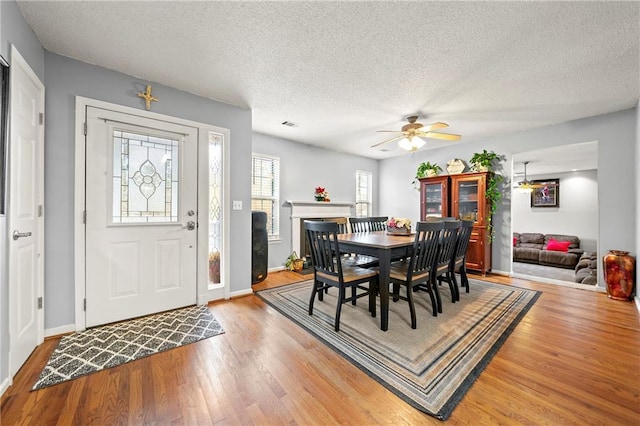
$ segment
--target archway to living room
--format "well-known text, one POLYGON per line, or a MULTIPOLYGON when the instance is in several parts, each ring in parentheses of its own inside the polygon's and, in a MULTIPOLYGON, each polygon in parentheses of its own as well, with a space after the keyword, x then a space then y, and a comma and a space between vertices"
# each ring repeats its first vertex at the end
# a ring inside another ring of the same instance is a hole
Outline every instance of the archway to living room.
POLYGON ((511 219, 513 238, 511 269, 512 276, 567 286, 596 290, 598 275, 598 198, 597 141, 548 148, 515 154, 512 159, 511 219), (526 180, 536 183, 531 191, 525 191, 518 187, 518 182, 524 181, 524 165, 526 161, 526 180))

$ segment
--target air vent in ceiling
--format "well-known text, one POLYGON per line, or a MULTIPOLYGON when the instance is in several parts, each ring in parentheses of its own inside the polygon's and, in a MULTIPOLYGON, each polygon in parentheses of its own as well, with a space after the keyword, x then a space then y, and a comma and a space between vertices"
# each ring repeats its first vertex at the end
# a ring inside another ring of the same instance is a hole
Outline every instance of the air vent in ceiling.
POLYGON ((289 121, 283 121, 281 124, 285 126, 292 127, 298 127, 297 124, 294 123, 289 121))

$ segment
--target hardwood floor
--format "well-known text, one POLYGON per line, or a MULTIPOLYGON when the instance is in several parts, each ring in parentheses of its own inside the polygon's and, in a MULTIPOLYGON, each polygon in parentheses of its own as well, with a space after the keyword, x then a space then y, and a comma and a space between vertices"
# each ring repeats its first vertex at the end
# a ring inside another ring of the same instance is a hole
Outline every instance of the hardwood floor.
MULTIPOLYGON (((413 408, 322 343, 254 296, 212 303, 210 308, 225 330, 225 334, 34 392, 29 391, 59 339, 50 339, 36 349, 2 398, 0 417, 2 425, 51 424, 178 424, 195 425, 218 424, 279 424, 302 425, 329 424, 437 424, 441 422, 413 408)), ((564 425, 579 424, 640 425, 640 324, 634 303, 609 300, 604 294, 489 275, 486 280, 544 291, 537 302, 522 320, 446 422, 453 425, 506 424, 564 425)), ((271 273, 266 281, 254 286, 254 290, 300 281, 304 276, 289 272, 271 273)))

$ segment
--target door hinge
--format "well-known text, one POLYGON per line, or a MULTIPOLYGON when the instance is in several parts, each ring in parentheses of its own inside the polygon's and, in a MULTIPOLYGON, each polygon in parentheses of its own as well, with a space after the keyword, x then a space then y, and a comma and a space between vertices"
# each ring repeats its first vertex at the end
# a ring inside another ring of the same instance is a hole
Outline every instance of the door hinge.
POLYGON ((86 299, 87 298, 83 299, 83 310, 86 311, 87 303, 86 299))
POLYGON ((83 130, 85 137, 87 134, 87 123, 85 123, 87 122, 83 123, 83 130))
POLYGON ((39 205, 38 208, 38 217, 42 217, 43 215, 43 205, 39 205))
POLYGON ((42 309, 43 307, 43 297, 38 297, 37 302, 37 307, 38 309, 42 309))
POLYGON ((83 225, 84 224, 86 224, 86 211, 87 210, 83 211, 82 218, 83 225))
POLYGON ((44 124, 44 113, 39 113, 39 124, 42 125, 44 124))

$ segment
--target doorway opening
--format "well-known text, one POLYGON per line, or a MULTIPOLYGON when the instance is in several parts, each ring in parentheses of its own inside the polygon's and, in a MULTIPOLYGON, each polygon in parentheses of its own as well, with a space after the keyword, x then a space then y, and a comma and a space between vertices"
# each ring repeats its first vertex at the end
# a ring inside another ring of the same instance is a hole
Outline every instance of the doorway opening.
POLYGON ((511 223, 514 242, 512 249, 511 272, 512 276, 549 283, 592 290, 597 290, 598 272, 597 268, 598 238, 598 192, 597 141, 548 148, 515 154, 512 159, 511 223), (565 239, 573 241, 565 253, 558 254, 546 250, 551 239, 558 240, 565 239), (556 198, 547 203, 540 203, 540 192, 544 190, 544 182, 552 185, 551 194, 556 198), (536 183, 532 189, 525 191, 517 185, 525 179, 523 167, 526 161, 526 180, 536 183))

